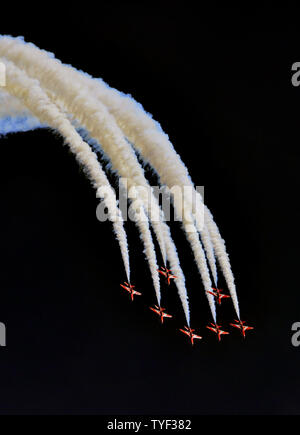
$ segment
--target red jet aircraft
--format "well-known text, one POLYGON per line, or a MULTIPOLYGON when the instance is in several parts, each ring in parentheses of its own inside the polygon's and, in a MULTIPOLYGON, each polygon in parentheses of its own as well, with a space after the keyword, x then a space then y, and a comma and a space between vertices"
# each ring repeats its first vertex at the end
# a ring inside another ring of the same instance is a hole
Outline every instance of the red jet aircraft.
POLYGON ((202 337, 197 335, 193 333, 196 330, 189 327, 185 326, 184 329, 178 329, 185 334, 190 338, 192 346, 194 343, 194 339, 202 339, 202 337))
POLYGON ((155 308, 151 307, 149 307, 151 310, 160 316, 161 321, 162 325, 165 317, 168 318, 172 318, 172 315, 170 315, 164 312, 165 310, 165 308, 159 307, 155 305, 155 308))
POLYGON ((130 293, 131 298, 132 302, 134 299, 134 295, 141 295, 141 293, 136 291, 135 289, 134 291, 134 287, 136 286, 126 283, 128 282, 124 282, 124 284, 120 284, 120 286, 130 293))
POLYGON ((158 272, 164 276, 167 280, 168 285, 170 285, 170 281, 171 279, 175 279, 178 277, 176 276, 171 274, 171 270, 168 269, 164 267, 161 267, 162 270, 158 269, 158 272))
POLYGON ((225 294, 221 293, 222 289, 212 288, 213 291, 208 291, 206 292, 214 296, 217 300, 218 305, 221 305, 221 299, 226 298, 230 298, 230 296, 225 294))
POLYGON ((211 323, 212 326, 207 326, 207 328, 216 333, 218 337, 219 342, 221 339, 221 335, 225 334, 229 334, 229 333, 220 329, 221 326, 216 324, 211 323))
POLYGON ((240 329, 243 336, 245 339, 245 332, 248 330, 255 329, 252 327, 244 325, 245 321, 237 320, 233 320, 237 323, 235 324, 230 323, 230 325, 239 329, 240 329))

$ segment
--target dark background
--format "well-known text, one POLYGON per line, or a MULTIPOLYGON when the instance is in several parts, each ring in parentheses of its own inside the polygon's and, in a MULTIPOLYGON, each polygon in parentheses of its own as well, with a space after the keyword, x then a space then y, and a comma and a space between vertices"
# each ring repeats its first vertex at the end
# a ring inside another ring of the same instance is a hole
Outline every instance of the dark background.
POLYGON ((0 414, 46 414, 300 414, 300 349, 291 345, 291 325, 300 319, 298 273, 299 174, 298 165, 300 89, 291 85, 291 65, 300 59, 300 29, 294 21, 297 12, 271 8, 264 10, 217 9, 197 11, 189 5, 178 7, 166 1, 163 6, 128 3, 110 5, 101 3, 98 9, 88 5, 68 17, 54 10, 29 14, 27 8, 15 19, 8 9, 1 22, 1 34, 21 35, 41 48, 54 52, 59 59, 104 80, 117 89, 131 94, 159 121, 187 166, 195 184, 205 186, 205 201, 213 214, 227 245, 236 279, 242 318, 255 327, 245 340, 227 324, 235 317, 232 305, 227 300, 219 311, 219 321, 232 333, 220 342, 204 326, 211 320, 208 305, 190 248, 179 226, 172 223, 172 233, 176 242, 190 295, 192 324, 204 338, 192 348, 178 329, 185 323, 174 283, 168 290, 162 281, 163 305, 176 317, 161 327, 159 320, 148 308, 155 300, 150 274, 142 253, 143 248, 133 223, 127 223, 133 281, 144 294, 133 303, 118 285, 125 277, 118 247, 110 223, 98 223, 95 214, 97 203, 95 193, 61 138, 46 130, 1 137, 1 290, 0 319, 7 326, 7 347, 0 349, 0 414))

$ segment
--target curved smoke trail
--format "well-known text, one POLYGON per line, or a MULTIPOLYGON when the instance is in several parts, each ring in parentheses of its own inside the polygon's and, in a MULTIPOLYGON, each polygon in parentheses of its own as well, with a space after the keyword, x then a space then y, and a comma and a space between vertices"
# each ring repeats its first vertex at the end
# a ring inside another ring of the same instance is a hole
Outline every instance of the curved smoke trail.
MULTIPOLYGON (((128 152, 128 148, 129 144, 125 141, 121 132, 116 125, 114 118, 110 116, 105 112, 106 108, 101 103, 96 101, 91 94, 87 94, 85 87, 74 80, 70 80, 70 75, 69 70, 58 61, 52 58, 47 57, 31 44, 15 43, 11 38, 5 39, 0 40, 0 52, 3 52, 16 62, 26 69, 29 74, 40 79, 43 86, 50 88, 50 92, 57 93, 52 98, 64 105, 67 111, 73 113, 75 117, 88 130, 90 134, 100 142, 105 151, 109 156, 113 164, 122 176, 131 175, 135 183, 143 186, 148 187, 143 176, 142 169, 134 155, 128 152), (101 118, 93 116, 101 111, 101 118), (124 156, 123 161, 120 157, 120 153, 124 156), (124 145, 126 142, 127 150, 124 145)), ((211 288, 211 281, 207 278, 209 274, 205 256, 200 241, 187 234, 188 239, 194 252, 197 265, 206 290, 211 288)), ((215 320, 215 303, 208 293, 206 293, 213 316, 215 320)), ((183 220, 183 226, 186 232, 190 232, 192 221, 183 220)), ((152 199, 152 207, 156 207, 156 199, 152 199)), ((157 227, 156 219, 152 224, 155 231, 157 227)), ((156 211, 155 215, 159 216, 159 211, 156 211)), ((157 240, 161 240, 160 236, 157 240)))
MULTIPOLYGON (((88 96, 82 87, 70 82, 69 77, 63 76, 62 72, 57 70, 56 64, 49 72, 50 65, 47 62, 39 68, 34 68, 34 57, 31 52, 30 61, 28 63, 29 73, 38 77, 44 86, 51 81, 51 90, 53 94, 55 90, 60 95, 60 99, 52 95, 56 103, 65 108, 70 113, 72 113, 77 121, 86 128, 90 135, 100 143, 104 151, 109 157, 115 170, 126 179, 130 188, 135 187, 137 185, 146 189, 138 189, 146 209, 151 213, 149 217, 154 218, 151 222, 156 233, 160 230, 161 234, 157 237, 164 258, 166 258, 164 244, 168 243, 168 250, 170 257, 169 261, 171 266, 179 271, 179 261, 175 247, 165 223, 161 221, 160 217, 162 213, 147 181, 144 176, 144 172, 135 155, 130 144, 124 139, 123 135, 119 129, 114 123, 114 119, 109 115, 105 107, 88 96), (149 196, 152 209, 148 210, 148 204, 149 196), (46 68, 41 76, 40 70, 43 66, 46 68)), ((181 270, 178 280, 178 292, 183 305, 187 321, 189 324, 189 314, 187 293, 182 278, 183 274, 181 270)), ((15 61, 21 57, 17 46, 14 51, 11 45, 12 39, 7 40, 4 38, 0 40, 1 46, 1 54, 6 53, 15 61), (3 49, 3 42, 5 39, 9 46, 3 49)), ((153 277, 157 274, 156 282, 158 278, 157 266, 151 260, 152 267, 151 272, 153 277)), ((21 66, 24 66, 24 61, 21 66)))
POLYGON ((88 144, 84 142, 69 121, 49 99, 39 85, 38 81, 28 78, 25 73, 18 68, 11 62, 1 57, 1 61, 6 65, 7 73, 7 89, 9 93, 20 98, 32 113, 38 117, 43 122, 60 132, 68 144, 71 150, 75 155, 80 164, 84 166, 93 185, 97 190, 97 196, 103 199, 108 210, 109 217, 113 225, 115 234, 119 243, 127 277, 130 283, 129 251, 128 250, 126 233, 123 226, 123 221, 121 213, 117 205, 115 194, 109 183, 109 182, 97 159, 96 155, 91 150, 88 144))
MULTIPOLYGON (((6 56, 32 77, 38 79, 52 101, 64 112, 85 128, 91 136, 99 142, 118 173, 129 180, 130 187, 143 186, 146 190, 138 195, 135 212, 137 216, 145 218, 146 228, 139 222, 141 232, 149 230, 151 243, 146 250, 151 257, 149 262, 158 300, 160 303, 160 293, 156 283, 158 277, 155 253, 147 218, 147 214, 152 225, 160 247, 164 261, 168 259, 173 271, 179 278, 176 283, 189 325, 189 310, 184 278, 179 261, 177 251, 156 199, 148 201, 152 194, 149 184, 131 146, 131 142, 144 160, 149 163, 156 171, 162 183, 170 188, 175 185, 192 187, 196 193, 196 206, 202 203, 202 198, 197 192, 185 166, 171 144, 168 137, 157 123, 132 99, 107 86, 102 80, 96 80, 70 66, 63 65, 50 54, 40 50, 31 44, 25 44, 21 38, 0 37, 0 55, 6 56)), ((199 215, 194 213, 194 205, 188 198, 184 198, 184 207, 187 212, 182 221, 186 234, 192 248, 205 290, 211 289, 211 282, 206 257, 215 283, 217 284, 216 256, 219 262, 231 295, 236 312, 239 318, 239 308, 232 270, 224 242, 209 210, 204 205, 204 221, 199 215), (197 233, 199 232, 204 248, 205 254, 197 233)), ((6 129, 18 131, 17 121, 20 123, 20 130, 39 127, 44 118, 31 111, 36 118, 29 115, 19 103, 11 99, 6 106, 11 108, 12 112, 6 122, 6 129)), ((206 293, 214 320, 216 320, 214 299, 206 293)), ((178 209, 179 197, 173 196, 174 207, 178 209)), ((0 132, 5 130, 0 111, 0 132)))

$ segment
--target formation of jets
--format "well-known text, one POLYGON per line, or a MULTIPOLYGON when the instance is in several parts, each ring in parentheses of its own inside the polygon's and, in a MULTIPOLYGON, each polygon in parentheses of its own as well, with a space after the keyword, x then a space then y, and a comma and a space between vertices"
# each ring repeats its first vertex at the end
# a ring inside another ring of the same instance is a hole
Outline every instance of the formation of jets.
MULTIPOLYGON (((162 324, 163 324, 165 318, 172 318, 172 315, 166 313, 165 308, 155 305, 149 309, 151 310, 159 316, 162 324)), ((216 323, 210 323, 210 325, 206 327, 217 335, 218 341, 221 341, 221 335, 227 335, 230 333, 221 329, 221 326, 216 323)), ((217 301, 218 305, 221 305, 222 298, 230 298, 230 296, 223 293, 221 289, 216 288, 212 288, 212 290, 207 292, 215 297, 217 301)), ((245 338, 245 332, 255 328, 245 325, 245 321, 238 320, 234 320, 235 323, 230 323, 231 326, 240 329, 243 337, 245 338)), ((190 340, 192 345, 194 344, 194 339, 202 339, 202 337, 198 335, 194 334, 195 329, 192 329, 188 326, 184 326, 184 329, 178 329, 183 333, 188 336, 190 340)), ((135 295, 139 295, 143 294, 135 290, 135 286, 125 282, 119 285, 126 290, 130 295, 131 300, 133 301, 135 295)), ((170 285, 171 279, 176 279, 177 277, 171 273, 171 270, 164 267, 162 267, 157 271, 165 277, 168 285, 170 285)))

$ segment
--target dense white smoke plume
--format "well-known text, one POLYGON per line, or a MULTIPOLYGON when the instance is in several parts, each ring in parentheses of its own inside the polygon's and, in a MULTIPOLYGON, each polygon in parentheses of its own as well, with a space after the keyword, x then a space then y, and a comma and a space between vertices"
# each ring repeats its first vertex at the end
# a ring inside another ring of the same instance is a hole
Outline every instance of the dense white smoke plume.
POLYGON ((24 131, 47 125, 61 134, 80 163, 85 169, 92 183, 97 190, 97 196, 105 201, 121 251, 128 281, 130 277, 128 246, 122 215, 117 203, 116 196, 95 154, 87 142, 80 135, 76 129, 79 125, 84 129, 92 140, 96 141, 104 154, 109 158, 112 169, 122 178, 126 178, 129 190, 136 189, 136 196, 130 202, 145 250, 145 254, 150 268, 158 304, 161 298, 156 255, 149 224, 151 224, 160 249, 164 264, 168 262, 174 274, 178 277, 175 281, 182 304, 188 325, 190 324, 189 305, 184 275, 181 268, 177 250, 162 212, 136 155, 135 149, 145 162, 150 164, 157 174, 161 183, 169 188, 176 214, 181 216, 180 207, 184 206, 182 225, 192 249, 208 300, 213 318, 216 322, 215 300, 207 291, 211 289, 212 281, 217 285, 217 275, 216 258, 219 263, 231 295, 236 313, 239 319, 240 314, 234 279, 224 242, 209 210, 203 205, 201 195, 197 192, 185 166, 166 135, 158 124, 131 98, 109 87, 100 79, 95 79, 88 75, 60 62, 50 53, 43 51, 19 38, 0 37, 0 61, 6 65, 7 82, 5 87, 0 89, 0 135, 15 131, 24 131), (196 204, 187 196, 180 198, 172 186, 191 187, 195 194, 196 204), (204 212, 202 216, 196 212, 202 208, 204 212))

